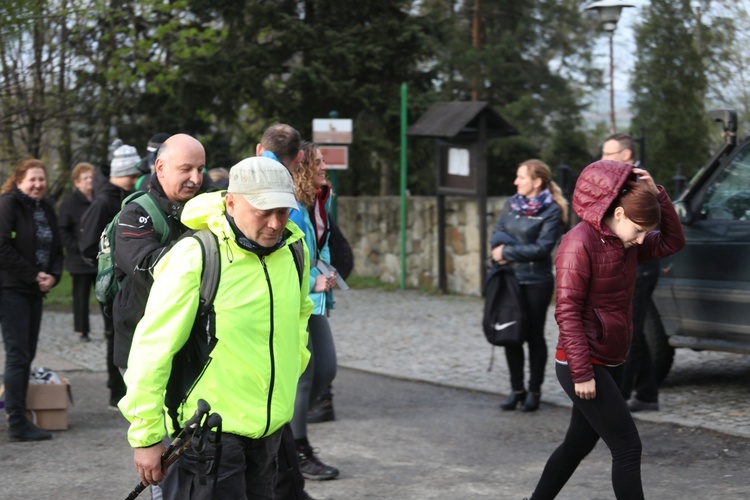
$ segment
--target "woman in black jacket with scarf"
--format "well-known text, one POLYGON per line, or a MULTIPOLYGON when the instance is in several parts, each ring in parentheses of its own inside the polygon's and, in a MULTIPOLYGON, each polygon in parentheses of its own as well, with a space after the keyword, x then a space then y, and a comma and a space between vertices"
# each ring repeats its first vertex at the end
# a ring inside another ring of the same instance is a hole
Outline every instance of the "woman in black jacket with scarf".
POLYGON ((26 419, 26 398, 31 365, 35 356, 41 321, 43 296, 58 283, 62 273, 63 255, 55 213, 52 205, 43 199, 47 187, 46 170, 41 161, 31 158, 19 164, 12 175, 2 187, 0 199, 0 274, 2 280, 0 290, 0 310, 3 340, 6 354, 4 379, 5 387, 5 404, 8 415, 9 439, 17 441, 32 441, 50 439, 52 435, 26 419))
POLYGON ((528 345, 530 370, 528 392, 524 386, 524 354, 523 345, 504 347, 510 373, 512 393, 500 406, 502 410, 513 410, 520 403, 524 412, 538 410, 547 357, 547 349, 544 331, 547 311, 554 288, 551 253, 562 233, 563 226, 567 223, 567 204, 558 186, 552 181, 550 168, 543 161, 531 159, 518 166, 515 182, 517 193, 509 198, 495 227, 490 242, 492 259, 497 264, 509 264, 514 271, 521 288, 522 302, 525 308, 527 320, 525 340, 528 345))

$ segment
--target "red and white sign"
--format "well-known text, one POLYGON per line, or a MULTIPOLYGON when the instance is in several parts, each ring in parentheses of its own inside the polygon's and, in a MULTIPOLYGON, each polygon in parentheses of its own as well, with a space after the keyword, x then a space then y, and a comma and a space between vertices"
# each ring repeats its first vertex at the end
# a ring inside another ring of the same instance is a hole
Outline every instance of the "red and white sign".
POLYGON ((319 148, 329 170, 344 170, 348 169, 348 146, 320 146, 319 148))
POLYGON ((352 119, 313 119, 313 142, 320 144, 330 143, 333 144, 350 144, 352 141, 352 119))

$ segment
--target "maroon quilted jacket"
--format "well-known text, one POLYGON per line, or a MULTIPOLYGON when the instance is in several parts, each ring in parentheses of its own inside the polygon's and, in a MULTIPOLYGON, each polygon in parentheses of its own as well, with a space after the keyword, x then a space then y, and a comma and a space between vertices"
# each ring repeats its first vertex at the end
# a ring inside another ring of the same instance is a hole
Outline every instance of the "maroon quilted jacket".
POLYGON ((626 360, 632 339, 632 297, 638 261, 663 258, 684 248, 685 242, 681 224, 663 187, 659 186, 658 200, 662 211, 660 230, 647 233, 643 244, 626 249, 619 238, 603 222, 604 215, 617 197, 628 178, 632 178, 632 165, 611 161, 598 161, 585 168, 578 179, 573 197, 573 208, 582 220, 563 237, 556 254, 556 302, 555 317, 559 327, 558 349, 564 351, 574 382, 579 383, 593 379, 592 359, 607 365, 621 364, 626 360))

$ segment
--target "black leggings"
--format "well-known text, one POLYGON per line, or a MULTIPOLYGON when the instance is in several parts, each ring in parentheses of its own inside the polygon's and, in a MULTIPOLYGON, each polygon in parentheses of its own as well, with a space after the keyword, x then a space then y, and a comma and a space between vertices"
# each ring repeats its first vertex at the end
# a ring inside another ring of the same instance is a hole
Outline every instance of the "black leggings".
POLYGON ((573 407, 569 428, 563 442, 553 453, 549 459, 533 495, 531 500, 543 500, 555 498, 581 462, 593 449, 600 437, 606 444, 612 453, 612 483, 617 500, 640 500, 644 498, 641 481, 640 465, 642 448, 639 434, 620 391, 620 381, 622 374, 622 365, 613 368, 594 364, 594 371, 596 383, 596 397, 587 401, 575 395, 574 385, 568 366, 556 362, 556 372, 561 385, 572 401, 573 407))
POLYGON ((95 281, 96 274, 87 273, 81 274, 71 274, 73 285, 73 303, 74 325, 74 331, 80 333, 88 335, 90 333, 89 314, 89 307, 90 293, 95 281))

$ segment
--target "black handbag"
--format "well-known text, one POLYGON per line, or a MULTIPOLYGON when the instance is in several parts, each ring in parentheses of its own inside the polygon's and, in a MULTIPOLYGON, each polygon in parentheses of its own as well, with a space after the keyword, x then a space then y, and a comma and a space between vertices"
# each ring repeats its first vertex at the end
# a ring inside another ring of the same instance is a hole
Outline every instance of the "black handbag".
POLYGON ((329 218, 329 239, 328 243, 330 251, 331 264, 335 267, 342 279, 347 279, 354 266, 354 256, 350 245, 344 236, 339 227, 334 220, 329 218))
POLYGON ((525 339, 527 316, 523 307, 520 286, 513 270, 509 265, 494 267, 489 273, 486 286, 485 304, 483 322, 483 327, 486 338, 490 344, 498 346, 506 346, 521 345, 525 339))

